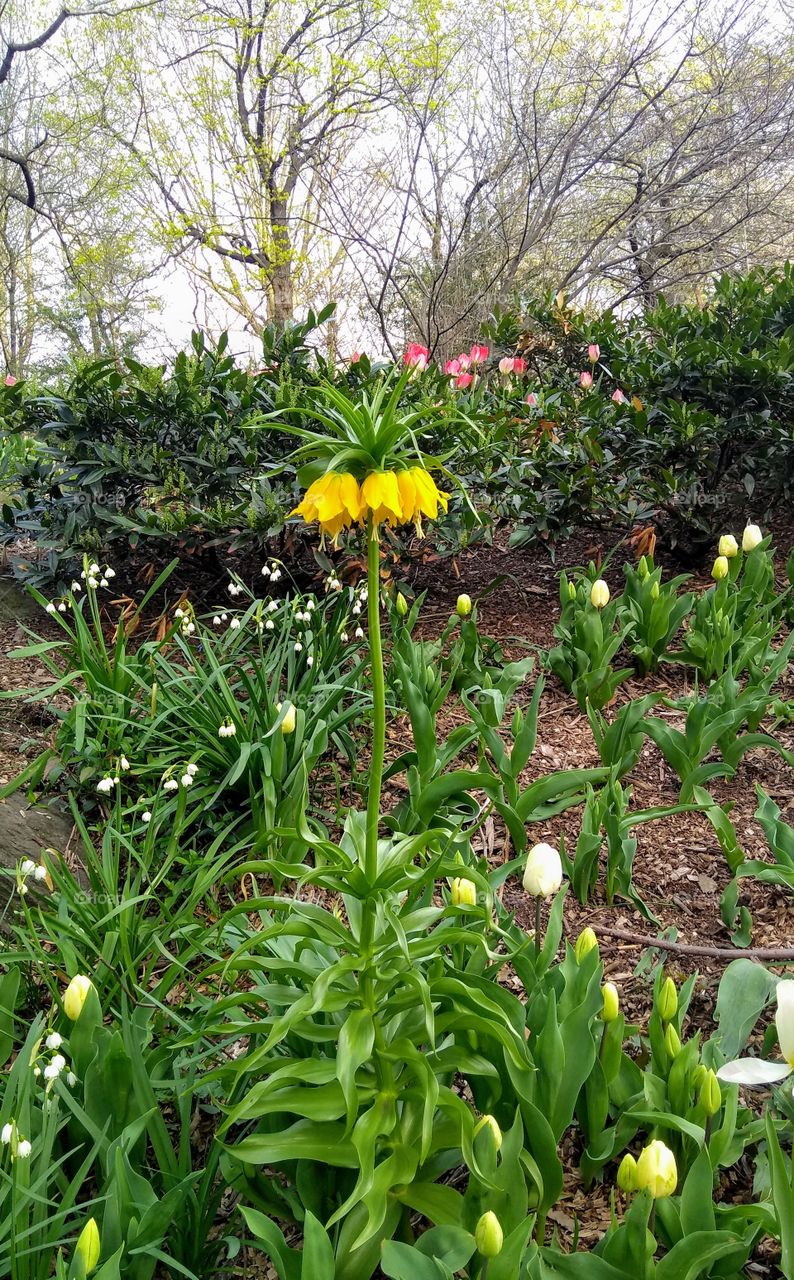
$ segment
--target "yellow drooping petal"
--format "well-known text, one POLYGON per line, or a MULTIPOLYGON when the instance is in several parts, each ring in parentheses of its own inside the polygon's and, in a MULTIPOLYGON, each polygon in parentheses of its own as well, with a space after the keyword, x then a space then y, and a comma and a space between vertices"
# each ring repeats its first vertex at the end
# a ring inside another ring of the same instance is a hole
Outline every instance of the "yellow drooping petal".
POLYGON ((415 485, 417 510, 431 519, 437 519, 439 505, 443 511, 447 510, 448 499, 449 495, 439 490, 430 473, 421 467, 413 467, 409 473, 415 485))
POLYGON ((410 470, 404 470, 397 473, 397 479, 403 517, 407 521, 413 519, 417 508, 417 495, 415 483, 410 470))
POLYGON ((346 509, 352 521, 359 521, 365 508, 365 505, 360 486, 354 476, 349 473, 342 473, 340 485, 340 495, 346 509))
POLYGON ((372 516, 373 521, 377 524, 386 521, 393 524, 401 522, 404 518, 397 478, 395 472, 372 472, 364 480, 361 491, 364 501, 372 516))
POLYGON ((329 472, 312 483, 309 487, 301 502, 288 515, 300 515, 306 523, 311 523, 318 519, 318 503, 324 496, 329 487, 333 485, 335 478, 335 473, 329 472))

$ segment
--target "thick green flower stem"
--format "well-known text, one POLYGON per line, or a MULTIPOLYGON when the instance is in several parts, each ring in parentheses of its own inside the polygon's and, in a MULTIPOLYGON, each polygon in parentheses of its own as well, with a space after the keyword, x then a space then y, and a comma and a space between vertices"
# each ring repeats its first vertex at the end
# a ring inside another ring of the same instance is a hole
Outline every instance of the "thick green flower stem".
POLYGON ((385 745, 386 720, 385 685, 380 617, 380 546, 377 526, 371 522, 368 528, 368 621, 373 705, 371 758, 368 791, 366 825, 365 872, 368 881, 371 885, 377 877, 378 855, 378 838, 385 745))
MULTIPOLYGON (((364 871, 369 886, 374 885, 378 872, 378 843, 382 780, 385 751, 386 713, 382 639, 380 622, 380 546, 377 526, 370 521, 368 528, 368 622, 373 704, 371 758, 367 802, 364 871)), ((371 888, 362 905, 360 942, 362 955, 361 980, 362 1004, 372 1015, 375 1033, 374 1064, 381 1089, 394 1084, 391 1064, 377 1051, 386 1048, 375 997, 373 973, 375 924, 377 915, 377 895, 371 888)))

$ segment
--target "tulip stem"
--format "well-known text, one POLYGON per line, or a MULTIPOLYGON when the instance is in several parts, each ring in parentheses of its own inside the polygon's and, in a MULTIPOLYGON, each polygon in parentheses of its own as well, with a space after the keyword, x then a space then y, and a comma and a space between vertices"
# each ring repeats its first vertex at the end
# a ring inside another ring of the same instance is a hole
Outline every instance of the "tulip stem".
POLYGON ((541 949, 541 899, 540 895, 536 895, 535 900, 535 935, 534 940, 536 957, 538 957, 541 949))

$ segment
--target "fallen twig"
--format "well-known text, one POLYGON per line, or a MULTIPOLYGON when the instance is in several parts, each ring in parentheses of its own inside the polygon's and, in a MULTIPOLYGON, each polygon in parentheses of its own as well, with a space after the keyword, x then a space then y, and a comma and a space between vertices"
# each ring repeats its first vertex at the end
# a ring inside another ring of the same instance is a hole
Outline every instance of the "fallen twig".
POLYGON ((600 937, 604 935, 650 948, 656 948, 688 954, 730 959, 747 958, 761 960, 794 961, 794 948, 729 948, 681 943, 652 937, 617 927, 598 924, 596 931, 600 937))

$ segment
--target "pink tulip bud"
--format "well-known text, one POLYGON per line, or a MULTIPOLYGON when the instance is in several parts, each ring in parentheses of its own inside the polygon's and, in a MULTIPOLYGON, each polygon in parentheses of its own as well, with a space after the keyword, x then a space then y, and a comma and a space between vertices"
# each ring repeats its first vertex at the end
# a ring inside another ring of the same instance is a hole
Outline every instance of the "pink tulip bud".
POLYGON ((593 375, 588 371, 584 371, 580 373, 579 378, 580 386, 585 389, 590 389, 593 384, 593 375))
POLYGON ((17 384, 17 378, 11 374, 7 374, 4 379, 4 384, 7 386, 13 386, 17 384))
POLYGON ((598 344, 590 344, 587 349, 588 357, 591 363, 595 364, 600 359, 600 348, 598 344))
POLYGON ((460 389, 465 389, 469 387, 473 381, 473 375, 469 373, 461 373, 456 380, 456 387, 460 389))
POLYGON ((471 363, 475 364, 483 362, 488 358, 489 352, 489 348, 483 345, 473 344, 470 351, 470 357, 471 363))
POLYGON ((529 392, 526 397, 526 403, 529 407, 534 408, 538 406, 538 400, 536 394, 533 392, 529 392))
POLYGON ((410 343, 403 358, 404 365, 413 367, 419 370, 424 370, 427 366, 429 358, 429 350, 425 347, 416 343, 410 343))
POLYGON ((611 397, 612 401, 617 404, 621 404, 625 402, 626 398, 622 390, 618 388, 614 392, 611 397))
POLYGON ((514 369, 514 360, 509 357, 503 357, 499 362, 498 367, 500 372, 504 375, 508 375, 512 373, 514 369))
POLYGON ((350 359, 350 363, 353 364, 357 363, 361 357, 361 353, 357 351, 354 351, 350 359))
POLYGON ((523 375, 526 371, 526 367, 527 363, 525 358, 521 357, 513 357, 513 373, 516 375, 523 375))

